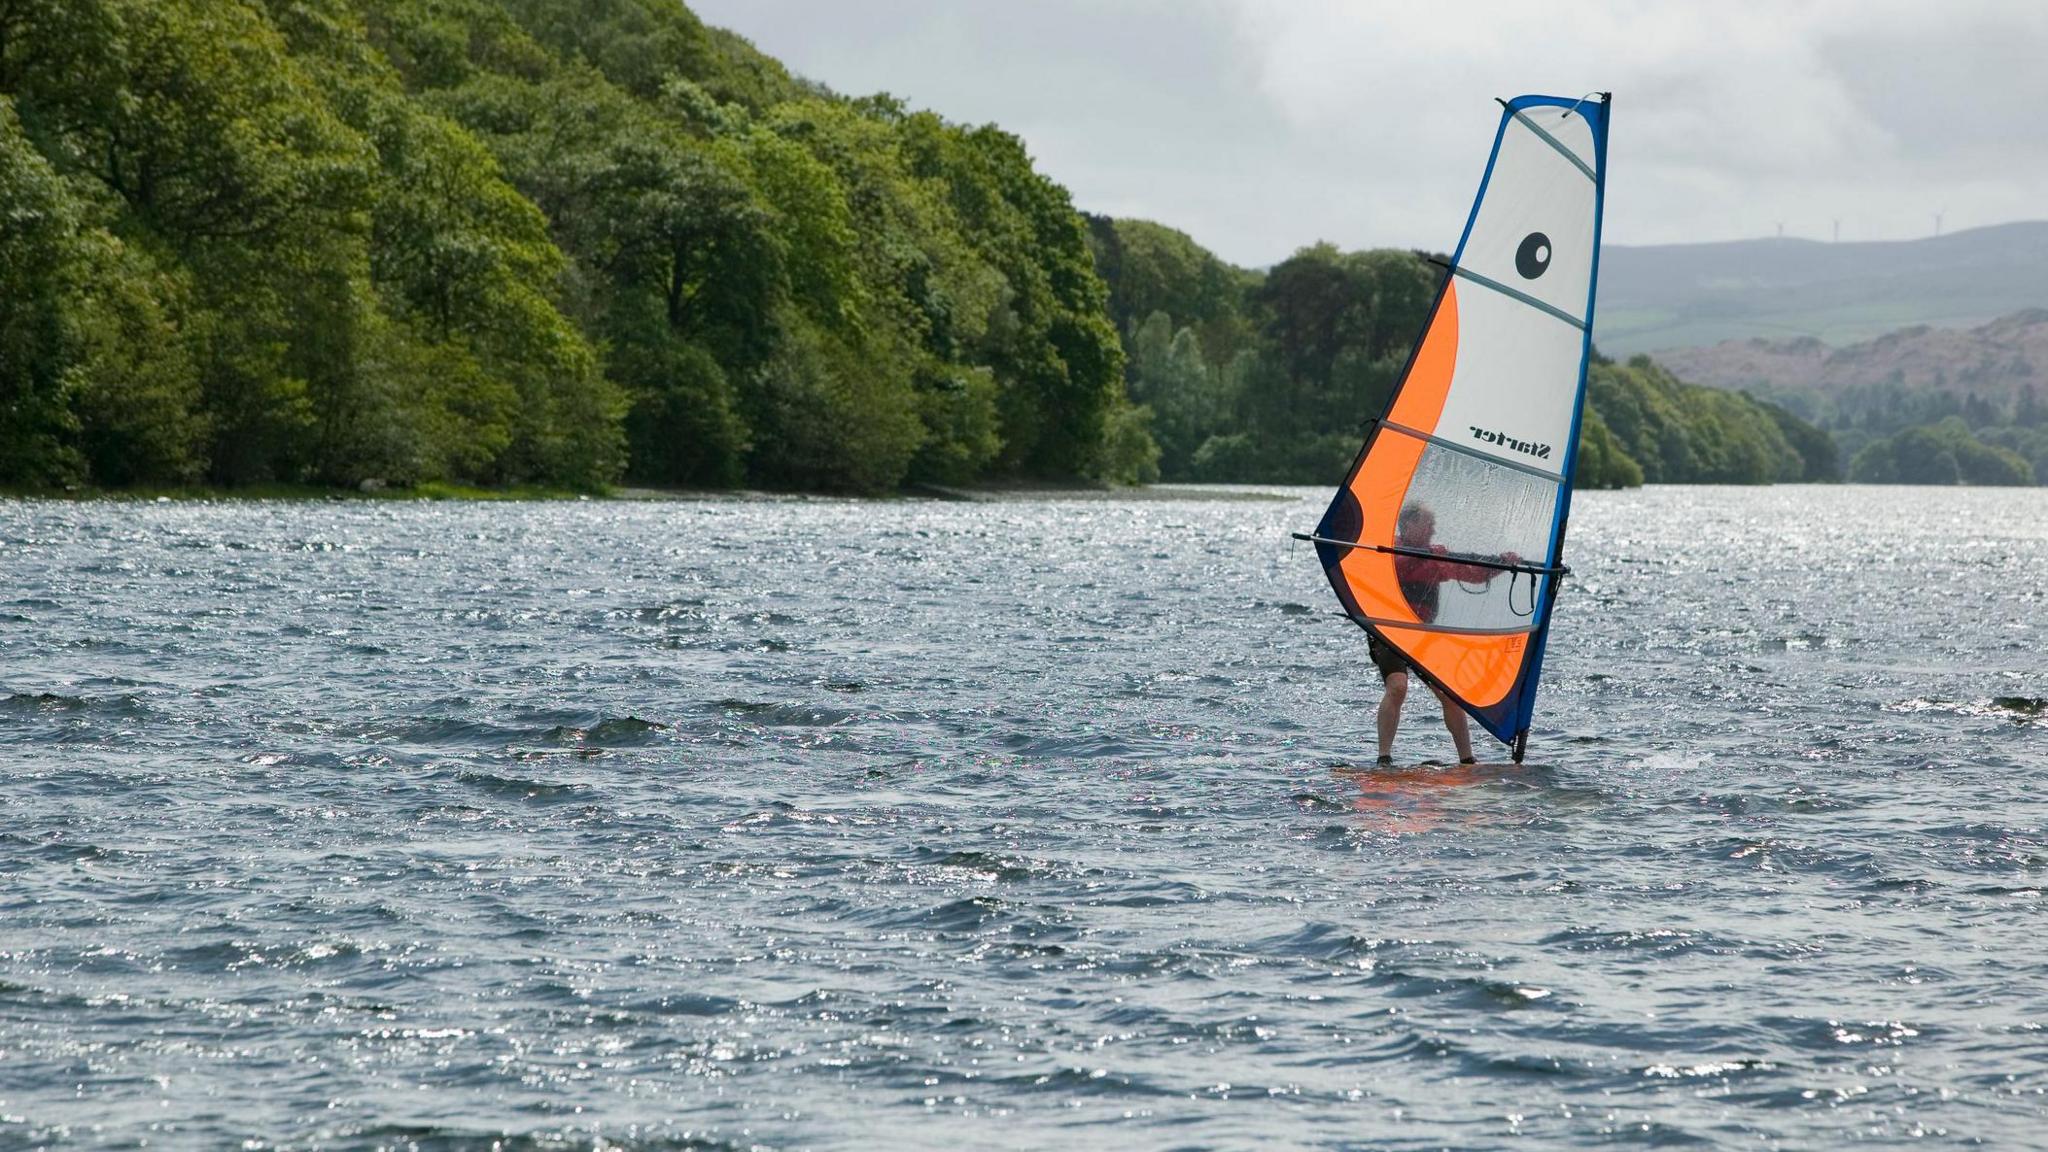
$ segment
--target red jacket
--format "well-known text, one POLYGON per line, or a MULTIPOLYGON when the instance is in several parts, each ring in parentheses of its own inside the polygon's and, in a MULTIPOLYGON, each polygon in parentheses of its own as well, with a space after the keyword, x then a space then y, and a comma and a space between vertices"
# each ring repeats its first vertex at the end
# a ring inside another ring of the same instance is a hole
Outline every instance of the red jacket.
MULTIPOLYGON (((1402 593, 1422 623, 1434 622, 1439 610, 1438 585, 1453 581, 1488 583, 1504 570, 1450 560, 1419 557, 1397 553, 1394 557, 1396 574, 1402 593)), ((1499 556, 1500 563, 1520 564, 1520 556, 1512 551, 1499 556)), ((1442 545, 1428 545, 1429 552, 1447 556, 1448 550, 1442 545)))
MULTIPOLYGON (((1448 560, 1431 559, 1396 553, 1394 560, 1398 582, 1405 585, 1434 585, 1453 581, 1474 582, 1487 582, 1502 573, 1500 569, 1448 560)), ((1499 556, 1499 563, 1517 564, 1521 561, 1517 553, 1509 552, 1499 556)), ((1447 547, 1438 544, 1428 546, 1428 550, 1437 555, 1448 555, 1447 547)))

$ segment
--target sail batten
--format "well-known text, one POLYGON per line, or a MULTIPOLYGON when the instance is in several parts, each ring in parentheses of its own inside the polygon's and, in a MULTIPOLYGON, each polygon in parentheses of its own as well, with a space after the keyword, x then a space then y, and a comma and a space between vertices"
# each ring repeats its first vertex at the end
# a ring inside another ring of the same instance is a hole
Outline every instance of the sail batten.
POLYGON ((1455 275, 1540 310, 1583 331, 1587 326, 1585 321, 1535 297, 1463 267, 1454 267, 1450 270, 1455 275))
POLYGON ((1384 424, 1391 431, 1418 438, 1451 451, 1482 457, 1502 466, 1512 468, 1556 482, 1561 479, 1556 473, 1532 465, 1499 458, 1462 444, 1389 421, 1384 424))
POLYGON ((1561 560, 1591 336, 1604 182, 1607 99, 1524 96, 1505 102, 1472 212, 1415 351, 1311 540, 1345 614, 1400 654, 1408 665, 1521 755, 1531 719, 1556 595, 1565 572, 1561 560))
POLYGON ((1416 624, 1393 619, 1377 619, 1368 617, 1364 619, 1368 623, 1419 633, 1431 633, 1452 636, 1518 636, 1524 634, 1525 629, 1513 628, 1490 628, 1416 624))
POLYGON ((1599 181, 1594 169, 1554 136, 1540 126, 1525 113, 1516 110, 1513 114, 1516 121, 1536 134, 1573 164, 1590 180, 1599 181))

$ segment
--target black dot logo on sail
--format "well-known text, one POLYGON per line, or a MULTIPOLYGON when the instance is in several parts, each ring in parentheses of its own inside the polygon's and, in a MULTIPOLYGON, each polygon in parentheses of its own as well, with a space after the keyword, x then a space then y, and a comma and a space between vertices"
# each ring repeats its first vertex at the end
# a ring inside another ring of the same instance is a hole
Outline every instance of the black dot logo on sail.
POLYGON ((1523 239, 1516 253, 1516 267, 1522 277, 1531 280, 1538 278, 1549 268, 1552 252, 1549 238, 1542 232, 1532 232, 1523 239))

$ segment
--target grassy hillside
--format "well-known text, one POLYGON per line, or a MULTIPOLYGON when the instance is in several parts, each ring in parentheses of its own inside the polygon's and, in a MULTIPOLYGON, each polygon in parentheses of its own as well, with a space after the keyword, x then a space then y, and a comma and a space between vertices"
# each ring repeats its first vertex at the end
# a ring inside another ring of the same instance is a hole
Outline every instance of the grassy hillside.
POLYGON ((1603 347, 1623 356, 1753 338, 1784 339, 1806 337, 1843 345, 1909 326, 1970 327, 2016 311, 2048 305, 2048 222, 2028 222, 1962 231, 1941 237, 1899 242, 1827 243, 1792 238, 1648 247, 1607 246, 1603 249, 1598 308, 1599 338, 1603 347))

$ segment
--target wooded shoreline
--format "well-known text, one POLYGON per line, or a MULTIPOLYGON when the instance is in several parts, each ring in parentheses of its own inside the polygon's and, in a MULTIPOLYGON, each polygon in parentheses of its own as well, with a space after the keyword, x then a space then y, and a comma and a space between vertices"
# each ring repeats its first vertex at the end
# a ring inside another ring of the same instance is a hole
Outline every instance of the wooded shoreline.
MULTIPOLYGON (((849 99, 806 81, 674 0, 79 0, 0 12, 0 394, 0 486, 39 491, 460 489, 597 493, 619 487, 883 494, 926 486, 1166 482, 1333 483, 1394 385, 1442 275, 1419 252, 1308 246, 1269 270, 1234 268, 1179 232, 1140 220, 1084 216, 1007 131, 952 123, 885 95, 849 99)), ((1576 478, 1582 486, 1840 479, 1845 470, 1828 435, 1785 409, 1739 393, 1692 387, 1640 358, 1593 365, 1576 478)), ((1957 480, 2031 482, 2025 459, 1942 434, 1957 480)), ((1870 479, 1940 478, 1893 462, 1870 479)))

